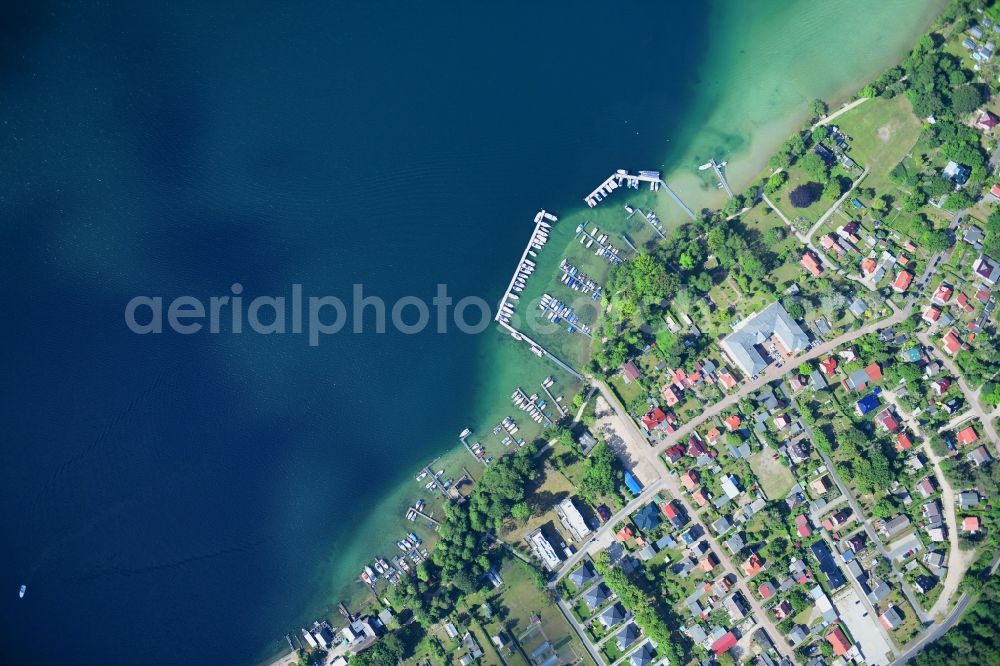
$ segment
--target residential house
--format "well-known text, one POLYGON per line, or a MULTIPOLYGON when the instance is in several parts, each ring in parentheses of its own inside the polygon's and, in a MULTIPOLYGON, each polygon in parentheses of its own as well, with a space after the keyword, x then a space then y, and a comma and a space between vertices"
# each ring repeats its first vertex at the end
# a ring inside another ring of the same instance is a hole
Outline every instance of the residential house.
POLYGON ((633 361, 628 361, 621 366, 621 371, 624 383, 628 384, 638 379, 641 375, 640 371, 633 361))
POLYGON ((885 629, 891 631, 897 629, 902 623, 902 618, 897 610, 894 606, 890 606, 879 618, 882 625, 885 629))
POLYGON ((1000 263, 984 254, 979 256, 973 265, 973 272, 983 282, 991 286, 995 286, 1000 276, 1000 263))
POLYGON ((950 329, 942 339, 942 343, 945 350, 948 354, 953 356, 960 350, 962 345, 954 329, 950 329))
POLYGON ((959 444, 964 445, 970 445, 977 441, 978 437, 978 434, 973 426, 968 426, 959 432, 956 437, 959 444))
POLYGON ((811 250, 807 250, 802 256, 800 261, 802 266, 811 274, 815 277, 819 277, 823 273, 823 268, 819 259, 811 250))
POLYGON ((915 491, 924 499, 926 499, 933 495, 936 489, 933 482, 929 476, 924 478, 916 484, 915 491))
POLYGON ((851 651, 852 645, 841 628, 837 625, 831 632, 826 635, 826 639, 832 647, 835 655, 839 657, 843 657, 851 651))
POLYGON ((892 289, 898 293, 904 293, 909 287, 913 279, 913 274, 906 270, 902 270, 897 274, 892 284, 892 289))
POLYGON ((984 446, 981 446, 976 449, 967 455, 968 459, 977 467, 988 464, 992 461, 992 459, 984 446))
POLYGON ((882 379, 882 373, 880 365, 874 362, 864 368, 855 371, 849 374, 842 382, 844 389, 849 391, 854 390, 860 391, 865 389, 869 384, 877 382, 882 379))

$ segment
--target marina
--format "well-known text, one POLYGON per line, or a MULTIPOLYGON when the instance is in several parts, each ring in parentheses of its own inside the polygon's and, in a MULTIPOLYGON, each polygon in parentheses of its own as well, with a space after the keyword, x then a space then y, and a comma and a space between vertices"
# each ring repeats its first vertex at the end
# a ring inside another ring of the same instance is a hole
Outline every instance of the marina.
POLYGON ((567 331, 572 333, 578 332, 592 338, 592 332, 590 326, 580 322, 578 316, 573 308, 563 303, 546 292, 542 297, 539 307, 543 312, 548 320, 555 324, 565 321, 567 325, 567 331))
POLYGON ((583 199, 590 208, 594 208, 600 202, 617 189, 623 186, 638 190, 643 182, 649 183, 649 190, 656 191, 662 188, 692 220, 696 218, 694 213, 662 179, 659 171, 639 171, 636 176, 623 169, 619 169, 583 199))
POLYGON ((538 394, 526 395, 521 387, 518 387, 511 396, 513 404, 525 412, 537 423, 544 423, 546 428, 552 424, 551 419, 545 414, 544 410, 547 404, 545 400, 540 400, 538 394))
POLYGON ((583 293, 588 294, 596 301, 600 300, 602 291, 602 287, 588 276, 567 260, 563 259, 560 265, 560 270, 564 273, 560 281, 570 288, 583 293))
MULTIPOLYGON (((534 217, 535 225, 528 243, 518 261, 517 268, 500 300, 495 320, 500 327, 508 332, 514 340, 527 343, 532 353, 541 358, 548 358, 561 368, 582 381, 583 375, 512 325, 511 320, 518 300, 517 295, 522 292, 526 284, 525 267, 532 268, 527 273, 528 277, 533 272, 535 264, 529 256, 537 256, 537 250, 541 249, 548 240, 551 224, 559 220, 555 215, 542 209, 534 217)), ((465 440, 461 438, 465 446, 472 452, 465 440)))
POLYGON ((589 249, 596 245, 595 256, 601 257, 613 265, 619 265, 625 262, 625 258, 621 256, 618 248, 608 242, 609 235, 605 233, 601 233, 598 227, 594 226, 590 232, 587 232, 584 224, 579 224, 576 230, 576 236, 580 243, 589 249))

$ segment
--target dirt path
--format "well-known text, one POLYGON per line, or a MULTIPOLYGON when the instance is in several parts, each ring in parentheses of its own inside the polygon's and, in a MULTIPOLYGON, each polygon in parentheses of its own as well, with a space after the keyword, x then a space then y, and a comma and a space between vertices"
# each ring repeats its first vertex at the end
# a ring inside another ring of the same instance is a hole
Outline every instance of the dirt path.
POLYGON ((959 544, 956 512, 955 492, 950 482, 943 472, 940 466, 941 457, 935 454, 915 418, 902 410, 893 391, 884 391, 882 395, 891 403, 907 425, 922 441, 923 451, 933 466, 937 483, 941 490, 941 503, 948 530, 949 545, 948 566, 947 572, 942 584, 942 590, 935 604, 926 613, 937 621, 944 618, 953 596, 957 591, 965 573, 975 560, 975 551, 963 551, 959 544))

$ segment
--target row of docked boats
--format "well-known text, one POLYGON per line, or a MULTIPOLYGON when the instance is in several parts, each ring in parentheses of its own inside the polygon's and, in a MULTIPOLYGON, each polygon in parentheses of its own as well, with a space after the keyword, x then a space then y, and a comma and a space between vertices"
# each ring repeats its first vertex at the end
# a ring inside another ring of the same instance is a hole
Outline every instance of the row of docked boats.
POLYGON ((406 519, 410 521, 415 521, 418 516, 423 512, 426 506, 426 501, 422 499, 418 499, 414 505, 408 509, 406 515, 406 519))
POLYGON ((596 301, 600 300, 602 291, 602 287, 588 276, 564 258, 559 266, 562 272, 561 282, 570 288, 583 293, 588 294, 596 301))
POLYGON ((548 423, 551 423, 543 411, 546 405, 545 400, 539 400, 538 394, 533 394, 529 396, 525 394, 521 387, 517 387, 511 396, 513 404, 527 413, 535 422, 540 423, 544 420, 548 423))
POLYGON ((383 558, 378 558, 371 564, 364 566, 359 579, 374 590, 377 581, 383 579, 392 585, 396 584, 404 574, 412 574, 415 570, 415 565, 427 559, 428 555, 426 548, 421 547, 421 541, 412 531, 397 543, 397 547, 404 552, 402 556, 392 557, 390 562, 383 558))
POLYGON ((486 451, 481 442, 476 441, 470 448, 474 456, 486 464, 489 465, 494 459, 490 456, 486 455, 486 451))
POLYGON ((544 313, 547 319, 553 323, 558 324, 564 321, 566 322, 568 332, 579 332, 588 336, 592 335, 591 327, 579 321, 579 319, 573 308, 563 303, 546 292, 542 297, 539 303, 539 307, 544 313))

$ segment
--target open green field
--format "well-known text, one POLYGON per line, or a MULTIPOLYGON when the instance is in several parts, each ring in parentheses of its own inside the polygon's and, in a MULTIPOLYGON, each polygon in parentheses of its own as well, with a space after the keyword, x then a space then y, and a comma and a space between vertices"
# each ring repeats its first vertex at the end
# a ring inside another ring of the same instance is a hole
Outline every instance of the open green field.
POLYGON ((504 624, 512 636, 520 637, 530 628, 532 615, 537 615, 540 620, 539 627, 551 643, 564 658, 572 654, 584 664, 593 664, 592 659, 581 641, 560 611, 548 597, 534 585, 528 567, 518 560, 512 560, 504 566, 501 573, 504 583, 497 598, 499 604, 505 608, 507 614, 504 624))
POLYGON ((757 452, 749 460, 750 467, 760 483, 767 497, 771 500, 778 500, 785 497, 794 485, 795 481, 789 469, 782 464, 779 460, 775 460, 774 452, 770 449, 765 447, 762 451, 757 452))
POLYGON ((878 193, 893 191, 897 187, 888 180, 889 173, 910 153, 918 139, 922 124, 913 114, 909 100, 902 94, 890 99, 874 98, 836 119, 835 123, 848 138, 850 146, 849 155, 860 165, 871 170, 863 186, 875 188, 878 193))

